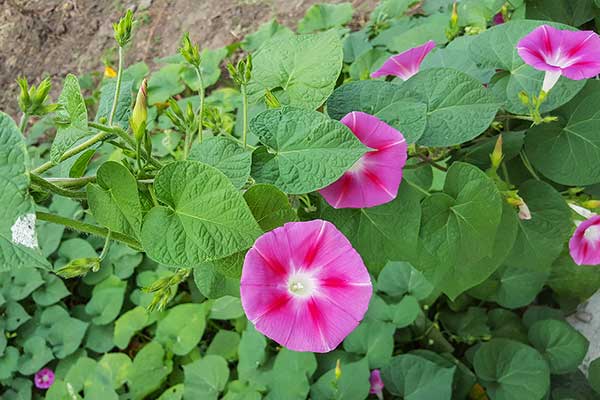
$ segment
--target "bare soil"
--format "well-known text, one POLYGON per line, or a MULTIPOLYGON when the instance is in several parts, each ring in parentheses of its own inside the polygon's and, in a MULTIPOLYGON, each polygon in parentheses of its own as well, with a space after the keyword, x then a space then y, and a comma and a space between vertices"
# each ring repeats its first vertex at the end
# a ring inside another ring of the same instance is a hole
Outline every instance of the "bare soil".
MULTIPOLYGON (((217 48, 236 42, 265 22, 274 17, 281 23, 293 28, 312 4, 319 2, 339 3, 343 0, 131 0, 127 1, 105 0, 0 0, 0 109, 14 116, 18 113, 16 77, 25 75, 32 82, 37 82, 44 76, 50 76, 54 84, 53 96, 57 95, 63 77, 69 72, 79 74, 95 71, 102 72, 104 59, 114 62, 115 52, 112 25, 127 8, 134 8, 139 21, 134 44, 127 52, 127 63, 145 61, 152 69, 154 59, 175 53, 183 33, 189 30, 192 40, 199 42, 202 48, 217 48)), ((378 0, 351 0, 355 10, 355 23, 360 24, 377 4, 378 0)))

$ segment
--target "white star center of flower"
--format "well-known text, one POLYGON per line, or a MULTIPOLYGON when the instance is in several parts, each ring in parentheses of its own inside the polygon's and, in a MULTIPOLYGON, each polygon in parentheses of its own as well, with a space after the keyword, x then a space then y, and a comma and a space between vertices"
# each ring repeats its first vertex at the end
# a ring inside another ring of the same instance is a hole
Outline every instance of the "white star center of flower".
POLYGON ((587 241, 592 242, 595 246, 598 241, 600 241, 600 226, 598 225, 592 225, 586 229, 584 233, 584 237, 587 241))
POLYGON ((287 286, 289 293, 297 297, 301 297, 302 298, 311 296, 315 292, 316 284, 314 278, 310 275, 306 273, 299 272, 291 275, 288 280, 287 286))

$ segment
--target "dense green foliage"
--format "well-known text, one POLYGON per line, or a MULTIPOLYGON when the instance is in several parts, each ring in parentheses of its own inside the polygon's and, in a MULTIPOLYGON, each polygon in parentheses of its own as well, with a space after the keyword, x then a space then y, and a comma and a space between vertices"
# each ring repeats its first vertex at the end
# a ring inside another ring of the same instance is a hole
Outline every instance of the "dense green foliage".
MULTIPOLYGON (((590 343, 566 322, 566 317, 600 288, 600 269, 573 264, 566 245, 575 227, 568 202, 582 204, 600 196, 600 86, 596 80, 574 81, 562 78, 542 105, 540 112, 558 119, 532 126, 519 93, 539 94, 544 73, 525 64, 514 49, 519 39, 543 22, 567 29, 595 29, 600 17, 598 0, 463 0, 457 5, 458 20, 452 23, 452 0, 382 0, 365 25, 353 33, 346 26, 354 15, 350 3, 313 5, 298 25, 298 34, 272 21, 228 48, 198 51, 184 38, 182 53, 159 60, 162 65, 151 74, 144 63, 123 67, 118 77, 66 76, 57 105, 25 107, 21 126, 0 112, 0 398, 5 399, 86 399, 237 400, 272 399, 359 400, 368 398, 370 370, 381 369, 385 397, 412 400, 587 400, 600 398, 600 361, 592 362, 588 380, 579 369, 590 343), (269 341, 246 320, 239 296, 239 282, 246 249, 262 234, 291 221, 317 219, 331 220, 359 252, 373 277, 373 296, 364 320, 337 349, 327 354, 296 353, 269 341), (371 113, 401 131, 409 144, 409 158, 398 195, 392 202, 368 209, 333 209, 316 191, 334 182, 368 150, 339 119, 353 110, 371 113), (438 45, 411 80, 368 78, 391 55, 421 44, 434 39, 438 45), (34 388, 32 376, 46 366, 55 371, 56 381, 47 391, 34 388), (133 100, 147 75, 147 109, 133 100), (533 218, 518 218, 515 200, 525 201, 533 218), (501 133, 502 160, 495 165, 489 160, 501 133), (229 66, 232 80, 220 75, 224 60, 241 62, 229 66), (508 22, 494 27, 491 19, 500 12, 508 22), (131 134, 129 126, 143 126, 131 134)), ((115 29, 120 54, 133 58, 123 47, 133 38, 126 18, 115 29)))

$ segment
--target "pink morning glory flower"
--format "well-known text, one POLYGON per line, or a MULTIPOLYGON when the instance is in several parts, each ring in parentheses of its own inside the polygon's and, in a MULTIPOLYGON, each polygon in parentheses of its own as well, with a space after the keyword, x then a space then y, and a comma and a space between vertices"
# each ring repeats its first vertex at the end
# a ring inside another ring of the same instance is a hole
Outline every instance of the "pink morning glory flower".
POLYGON ((600 73, 600 38, 594 31, 578 31, 560 30, 547 25, 542 25, 521 39, 517 46, 518 53, 525 62, 534 68, 545 72, 542 90, 547 93, 558 81, 561 75, 573 80, 580 80, 594 77, 600 73))
POLYGON ((600 215, 594 215, 579 224, 569 242, 569 250, 572 258, 577 265, 596 265, 600 264, 600 215))
POLYGON ((397 76, 403 80, 407 80, 411 77, 419 72, 420 66, 423 60, 436 45, 435 42, 431 40, 420 46, 408 50, 404 52, 391 57, 376 71, 371 74, 371 78, 377 78, 382 76, 391 75, 397 76))
POLYGON ((370 383, 370 389, 369 393, 371 394, 375 394, 378 398, 382 400, 383 398, 383 393, 382 391, 384 387, 384 384, 379 369, 376 369, 372 371, 369 379, 370 383))
POLYGON ((42 389, 48 389, 54 382, 55 378, 55 374, 51 369, 47 368, 43 368, 34 375, 34 383, 37 388, 42 389))
POLYGON ((347 171, 334 183, 320 190, 321 194, 330 205, 335 208, 367 208, 383 204, 395 199, 402 179, 403 169, 407 159, 407 144, 402 134, 376 117, 362 112, 351 112, 340 121, 350 128, 357 138, 364 144, 374 150, 366 153, 347 171))
POLYGON ((372 292, 370 276, 360 256, 347 239, 332 223, 321 220, 306 222, 291 222, 264 234, 258 238, 245 257, 240 288, 242 305, 248 318, 255 326, 257 330, 286 348, 296 351, 324 353, 333 350, 357 326, 367 310, 372 292))

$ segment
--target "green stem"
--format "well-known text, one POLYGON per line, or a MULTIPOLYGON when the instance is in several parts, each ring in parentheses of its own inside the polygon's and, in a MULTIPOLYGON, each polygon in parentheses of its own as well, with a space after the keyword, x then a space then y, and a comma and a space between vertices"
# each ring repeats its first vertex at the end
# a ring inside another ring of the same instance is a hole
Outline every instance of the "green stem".
POLYGON ((36 212, 37 219, 48 222, 63 225, 71 229, 81 232, 105 238, 110 234, 112 240, 115 240, 123 243, 137 250, 141 251, 142 249, 141 244, 134 239, 126 235, 115 232, 111 232, 107 229, 96 225, 89 224, 72 219, 53 214, 42 212, 36 212))
POLYGON ((30 174, 31 182, 36 185, 43 189, 64 197, 74 198, 79 199, 86 199, 87 197, 86 192, 75 191, 63 188, 54 184, 49 182, 35 174, 32 173, 30 174))
POLYGON ((202 74, 199 66, 195 70, 200 83, 200 87, 198 91, 199 97, 200 99, 200 103, 198 111, 199 124, 198 129, 199 142, 202 143, 203 137, 202 132, 203 134, 203 123, 204 105, 204 101, 205 91, 203 81, 202 74))
POLYGON ((242 136, 243 146, 245 149, 247 146, 247 141, 248 119, 248 98, 245 84, 241 84, 241 91, 243 102, 243 107, 242 111, 243 115, 243 132, 242 136))
POLYGON ((94 183, 96 180, 96 176, 84 176, 86 177, 74 178, 68 178, 64 177, 54 178, 45 178, 45 180, 56 185, 60 185, 60 186, 72 188, 77 187, 82 187, 90 183, 94 183))
MULTIPOLYGON (((116 126, 112 127, 105 125, 93 122, 89 122, 88 125, 90 127, 107 133, 114 134, 118 136, 128 144, 131 150, 137 150, 137 144, 133 137, 120 127, 116 126)), ((157 168, 161 168, 162 164, 157 160, 146 152, 144 148, 141 148, 141 152, 145 159, 157 168)))
POLYGON ((193 133, 187 132, 185 133, 184 152, 183 159, 186 160, 187 160, 191 146, 191 144, 193 133))
POLYGON ((106 132, 101 132, 86 141, 64 153, 60 158, 58 163, 56 163, 49 161, 30 171, 35 174, 40 174, 54 167, 59 163, 64 161, 94 145, 110 136, 110 134, 106 132))
POLYGON ((120 93, 122 79, 123 71, 123 48, 119 45, 118 52, 118 59, 119 59, 118 63, 117 80, 116 82, 115 93, 111 110, 108 121, 108 125, 112 127, 114 117, 116 110, 120 93))
POLYGON ((19 129, 22 134, 24 134, 29 120, 29 114, 27 113, 23 113, 19 124, 19 129))
POLYGON ((108 230, 108 233, 105 239, 105 242, 101 253, 99 257, 100 261, 103 261, 107 255, 110 248, 111 241, 112 235, 112 231, 108 230))
POLYGON ((523 163, 526 168, 535 179, 539 181, 541 180, 537 173, 535 171, 528 158, 525 153, 522 150, 519 155, 523 163))

